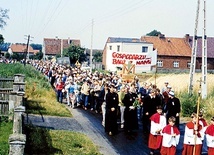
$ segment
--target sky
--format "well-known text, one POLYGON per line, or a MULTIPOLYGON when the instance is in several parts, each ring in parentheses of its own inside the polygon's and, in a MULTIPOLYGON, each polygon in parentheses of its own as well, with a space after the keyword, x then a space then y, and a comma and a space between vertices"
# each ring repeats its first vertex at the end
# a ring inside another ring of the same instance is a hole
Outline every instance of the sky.
MULTIPOLYGON (((9 9, 7 24, 4 29, 0 29, 0 33, 5 38, 5 42, 16 43, 27 43, 27 35, 31 35, 31 39, 30 43, 39 44, 43 44, 43 38, 75 39, 79 39, 81 42, 81 46, 85 48, 103 49, 108 37, 140 38, 153 30, 158 30, 167 37, 183 37, 187 34, 194 35, 196 15, 197 3, 198 0, 0 0, 0 7, 3 9, 9 9)), ((208 37, 214 37, 214 0, 206 0, 206 32, 208 37)), ((201 36, 203 28, 203 4, 204 0, 201 0, 199 16, 198 35, 201 36)))

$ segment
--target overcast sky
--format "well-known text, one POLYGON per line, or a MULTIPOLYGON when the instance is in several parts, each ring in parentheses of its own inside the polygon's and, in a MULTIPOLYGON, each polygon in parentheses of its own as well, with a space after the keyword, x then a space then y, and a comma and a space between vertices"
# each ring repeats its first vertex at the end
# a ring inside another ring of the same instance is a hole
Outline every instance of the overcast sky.
MULTIPOLYGON (((92 47, 98 49, 103 49, 106 41, 108 37, 118 37, 139 38, 155 29, 163 33, 167 37, 184 37, 185 34, 193 35, 194 33, 196 13, 197 4, 197 0, 1 0, 0 7, 4 9, 9 9, 9 20, 7 20, 7 25, 0 33, 5 38, 5 42, 18 43, 26 43, 26 35, 30 35, 33 37, 31 43, 43 44, 43 38, 54 38, 56 37, 66 39, 69 37, 72 39, 80 39, 82 47, 88 48, 92 47), (94 22, 92 34, 92 18, 94 22)), ((214 0, 207 0, 207 36, 214 37, 214 0)), ((203 19, 203 0, 201 0, 200 11, 199 26, 198 35, 202 35, 203 19)))

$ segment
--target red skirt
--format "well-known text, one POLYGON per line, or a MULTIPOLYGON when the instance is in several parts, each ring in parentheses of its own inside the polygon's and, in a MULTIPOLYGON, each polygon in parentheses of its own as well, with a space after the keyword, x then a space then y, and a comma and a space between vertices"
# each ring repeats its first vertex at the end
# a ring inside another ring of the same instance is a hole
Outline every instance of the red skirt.
POLYGON ((148 146, 150 149, 154 149, 155 150, 160 148, 161 146, 162 140, 162 136, 160 135, 153 135, 150 133, 149 137, 148 146))
POLYGON ((212 147, 208 147, 208 155, 214 155, 214 148, 212 147))
MULTIPOLYGON (((191 145, 183 144, 183 148, 182 155, 193 155, 194 147, 194 145, 191 145)), ((202 144, 196 144, 195 147, 195 155, 201 155, 202 148, 202 144)))
POLYGON ((161 153, 160 151, 161 155, 176 155, 176 147, 175 146, 167 147, 162 146, 161 149, 161 153))

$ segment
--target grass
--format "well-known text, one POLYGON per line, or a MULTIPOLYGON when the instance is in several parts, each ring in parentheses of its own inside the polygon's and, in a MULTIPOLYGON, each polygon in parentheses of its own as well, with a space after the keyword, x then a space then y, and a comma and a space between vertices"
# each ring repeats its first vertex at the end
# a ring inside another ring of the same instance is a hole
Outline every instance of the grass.
POLYGON ((67 155, 100 155, 100 154, 97 147, 93 144, 89 138, 83 134, 69 131, 59 130, 51 130, 43 128, 35 127, 30 125, 25 127, 25 129, 27 137, 27 145, 25 149, 25 153, 26 155, 35 154, 40 154, 67 155))
MULTIPOLYGON (((30 125, 24 125, 24 134, 26 134, 27 140, 25 148, 25 154, 29 155, 34 154, 68 155, 98 155, 100 154, 98 149, 86 135, 69 131, 59 130, 51 130, 30 125)), ((24 103, 26 107, 26 112, 32 114, 49 115, 53 116, 68 117, 72 117, 72 115, 65 105, 61 104, 56 101, 56 95, 54 91, 45 77, 31 66, 26 64, 25 68, 22 64, 0 64, 0 76, 5 77, 13 77, 14 74, 24 74, 26 83, 25 95, 26 101, 24 103)), ((9 147, 8 140, 9 136, 12 132, 12 123, 8 124, 3 123, 2 126, 0 138, 0 154, 8 154, 9 147)))
POLYGON ((61 152, 62 151, 64 155, 68 155, 72 153, 74 155, 99 155, 98 148, 94 146, 94 145, 91 141, 86 135, 79 133, 72 132, 66 131, 55 131, 51 130, 50 133, 50 134, 52 138, 52 143, 53 147, 57 148, 61 148, 61 152), (64 144, 63 146, 62 143, 62 142, 58 140, 62 138, 63 138, 64 144), (59 134, 60 136, 60 137, 58 136, 59 134))
POLYGON ((27 103, 26 105, 27 113, 45 115, 57 116, 64 117, 72 117, 72 115, 68 109, 62 104, 58 103, 56 100, 56 95, 53 89, 51 88, 48 89, 44 87, 41 87, 40 83, 34 79, 30 79, 27 84, 26 87, 26 91, 27 103))
POLYGON ((7 122, 3 121, 4 122, 0 122, 0 155, 4 155, 8 154, 9 150, 9 146, 8 139, 10 134, 12 134, 13 123, 11 121, 7 122))

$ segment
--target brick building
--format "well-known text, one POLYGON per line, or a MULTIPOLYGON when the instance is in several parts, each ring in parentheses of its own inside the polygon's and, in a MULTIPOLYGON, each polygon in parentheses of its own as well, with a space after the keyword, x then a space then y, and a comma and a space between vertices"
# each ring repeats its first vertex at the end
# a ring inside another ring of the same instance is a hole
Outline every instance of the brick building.
POLYGON ((152 43, 154 47, 157 51, 158 56, 157 57, 157 71, 167 71, 165 70, 171 71, 189 70, 191 61, 191 48, 187 39, 185 38, 187 37, 182 38, 168 37, 163 36, 165 35, 161 35, 157 36, 143 36, 141 37, 141 41, 144 41, 152 43))
POLYGON ((80 40, 72 39, 69 38, 67 39, 50 38, 49 38, 44 38, 43 45, 43 52, 45 57, 50 56, 54 56, 58 54, 61 55, 61 53, 63 50, 63 49, 67 48, 72 45, 80 46, 81 44, 80 45, 80 40))
MULTIPOLYGON (((207 37, 207 69, 210 70, 214 70, 214 37, 207 37)), ((196 63, 196 69, 200 70, 202 65, 202 37, 198 37, 197 42, 198 43, 197 46, 196 63)), ((188 35, 187 33, 186 38, 186 39, 189 43, 192 48, 193 41, 193 37, 188 35)))

